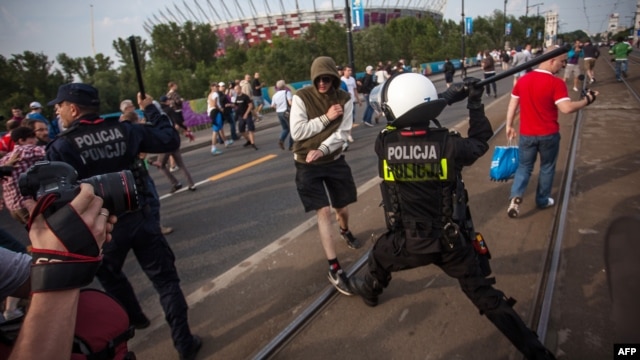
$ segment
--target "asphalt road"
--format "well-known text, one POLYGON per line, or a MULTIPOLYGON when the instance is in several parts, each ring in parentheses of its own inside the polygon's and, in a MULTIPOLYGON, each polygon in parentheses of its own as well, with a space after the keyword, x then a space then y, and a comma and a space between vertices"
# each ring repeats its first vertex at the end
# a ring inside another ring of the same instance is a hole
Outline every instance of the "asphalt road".
MULTIPOLYGON (((242 139, 224 150, 224 154, 215 157, 210 154, 207 146, 184 153, 183 158, 198 188, 195 192, 186 191, 186 180, 180 170, 173 174, 185 185, 182 190, 173 194, 169 193, 170 185, 161 172, 152 167, 151 172, 161 198, 161 215, 163 225, 172 227, 176 230, 167 237, 176 255, 176 264, 182 280, 183 290, 187 295, 209 280, 218 276, 314 215, 305 213, 299 200, 294 183, 295 170, 291 153, 280 149, 277 144, 280 126, 264 128, 256 133, 256 143, 259 149, 244 148, 242 139)), ((357 107, 356 125, 352 132, 355 142, 351 144, 346 155, 358 187, 378 175, 373 144, 385 118, 375 127, 362 126, 361 121, 364 107, 357 107)), ((125 267, 143 305, 157 306, 153 288, 131 255, 125 267)), ((439 119, 443 126, 450 126, 465 119, 467 114, 464 102, 449 107, 439 119)), ((3 210, 0 214, 0 226, 27 245, 28 240, 24 229, 3 210)), ((510 78, 498 83, 498 89, 510 89, 510 78)), ((435 84, 440 92, 446 89, 444 82, 435 77, 435 84)), ((203 130, 196 133, 197 137, 210 138, 209 130, 203 130)), ((486 105, 493 101, 494 97, 485 97, 486 105)))

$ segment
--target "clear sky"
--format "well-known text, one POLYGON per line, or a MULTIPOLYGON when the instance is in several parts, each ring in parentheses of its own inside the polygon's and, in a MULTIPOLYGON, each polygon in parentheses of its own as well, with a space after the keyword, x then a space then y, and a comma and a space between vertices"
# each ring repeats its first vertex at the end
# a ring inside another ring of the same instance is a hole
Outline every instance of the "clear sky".
MULTIPOLYGON (((95 52, 104 54, 116 60, 112 44, 118 37, 126 39, 131 35, 137 35, 148 38, 142 24, 154 14, 158 17, 159 11, 167 8, 174 9, 176 4, 190 18, 189 13, 185 11, 184 2, 195 11, 195 1, 208 12, 207 1, 219 6, 220 0, 65 0, 0 0, 0 54, 8 58, 13 54, 21 54, 26 50, 45 53, 52 61, 58 54, 63 52, 72 57, 92 56, 95 52)), ((543 3, 543 5, 531 7, 529 11, 530 15, 551 10, 557 11, 560 19, 561 32, 583 29, 593 33, 606 30, 608 15, 615 12, 620 13, 620 21, 628 26, 632 24, 637 0, 529 0, 529 5, 543 3)), ((487 16, 497 9, 502 11, 504 7, 504 0, 466 0, 464 12, 467 17, 487 16)), ((444 11, 444 18, 460 21, 462 0, 449 0, 444 11)), ((525 14, 526 0, 507 0, 507 14, 521 16, 525 14)), ((344 0, 315 0, 316 4, 319 8, 329 6, 333 1, 334 7, 343 6, 344 0)), ((264 0, 252 0, 258 12, 264 12, 264 0)), ((273 12, 280 11, 279 1, 268 1, 273 12)), ((312 0, 298 0, 301 8, 311 8, 312 0)), ((251 11, 248 0, 239 0, 239 4, 245 4, 244 13, 248 15, 251 11)), ((294 0, 283 0, 284 9, 293 9, 294 0)), ((226 1, 227 7, 232 13, 237 14, 237 10, 231 1, 226 1)), ((363 0, 365 4, 373 2, 379 4, 382 0, 363 0)))

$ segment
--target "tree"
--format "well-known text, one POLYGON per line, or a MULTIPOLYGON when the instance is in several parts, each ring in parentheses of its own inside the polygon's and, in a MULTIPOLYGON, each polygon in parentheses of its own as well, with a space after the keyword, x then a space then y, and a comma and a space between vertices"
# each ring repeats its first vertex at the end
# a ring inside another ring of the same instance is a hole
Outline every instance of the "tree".
POLYGON ((173 64, 176 68, 181 68, 195 70, 196 65, 199 61, 203 61, 207 65, 212 65, 216 62, 215 54, 218 47, 218 38, 209 24, 195 24, 189 21, 180 26, 175 23, 163 24, 155 26, 151 34, 152 42, 150 49, 150 55, 152 60, 161 58, 166 60, 173 64))
POLYGON ((345 32, 344 25, 338 23, 333 21, 329 21, 324 24, 315 23, 310 26, 308 31, 304 36, 302 40, 309 44, 315 44, 316 57, 322 55, 331 57, 335 60, 336 64, 348 64, 347 45, 347 39, 345 32))
MULTIPOLYGON (((52 71, 53 61, 49 61, 47 56, 42 53, 34 53, 30 51, 26 51, 22 54, 14 54, 14 56, 1 66, 7 70, 2 72, 6 77, 8 84, 14 84, 9 89, 2 101, 3 107, 8 114, 12 106, 22 106, 25 110, 30 102, 37 101, 44 103, 55 96, 61 77, 59 71, 52 71)), ((50 117, 53 115, 53 110, 44 108, 44 115, 50 117)))

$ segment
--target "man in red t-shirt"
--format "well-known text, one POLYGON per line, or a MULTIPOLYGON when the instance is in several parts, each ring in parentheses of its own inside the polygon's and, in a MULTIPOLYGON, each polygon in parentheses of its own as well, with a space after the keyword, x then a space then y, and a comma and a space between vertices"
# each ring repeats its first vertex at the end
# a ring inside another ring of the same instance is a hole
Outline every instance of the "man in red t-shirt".
MULTIPOLYGON (((517 135, 514 125, 516 111, 520 106, 520 122, 519 163, 511 189, 510 202, 508 209, 508 216, 515 219, 519 214, 519 206, 522 202, 522 198, 528 184, 538 153, 540 154, 540 170, 536 195, 536 207, 543 209, 554 205, 554 199, 550 197, 552 188, 560 139, 558 119, 558 110, 565 114, 573 113, 595 101, 598 91, 588 91, 584 97, 577 101, 571 101, 565 84, 562 79, 555 76, 567 63, 567 54, 565 53, 541 63, 537 69, 520 78, 513 88, 507 114, 506 133, 508 139, 514 139, 517 135)), ((547 51, 555 49, 551 47, 547 51)))
POLYGON ((13 150, 15 145, 14 141, 11 138, 11 133, 15 128, 19 127, 20 123, 12 119, 11 119, 6 122, 6 127, 7 131, 0 139, 0 157, 4 156, 9 152, 13 150))

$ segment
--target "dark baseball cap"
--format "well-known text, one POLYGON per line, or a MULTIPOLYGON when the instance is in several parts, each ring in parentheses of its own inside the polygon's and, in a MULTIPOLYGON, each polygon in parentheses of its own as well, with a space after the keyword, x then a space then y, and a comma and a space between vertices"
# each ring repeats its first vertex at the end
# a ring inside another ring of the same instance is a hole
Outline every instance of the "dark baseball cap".
POLYGON ((80 83, 71 83, 62 85, 58 88, 57 98, 47 103, 48 106, 59 104, 64 101, 65 101, 84 106, 99 106, 100 104, 98 90, 91 85, 80 83))
POLYGON ((336 70, 341 71, 343 70, 343 66, 341 65, 337 65, 336 68, 336 70))
POLYGON ((166 95, 162 95, 161 97, 160 95, 159 101, 160 103, 164 103, 164 102, 168 101, 168 97, 166 95))

